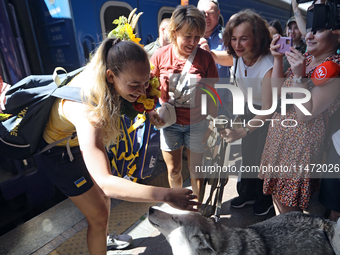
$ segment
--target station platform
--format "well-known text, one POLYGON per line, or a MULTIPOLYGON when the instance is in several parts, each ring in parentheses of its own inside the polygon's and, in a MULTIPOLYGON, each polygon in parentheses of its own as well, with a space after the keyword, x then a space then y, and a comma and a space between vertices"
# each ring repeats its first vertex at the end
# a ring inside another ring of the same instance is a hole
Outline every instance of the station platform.
MULTIPOLYGON (((85 218, 82 214, 71 201, 70 199, 66 199, 52 208, 32 219, 28 221, 6 234, 0 237, 0 255, 68 255, 89 254, 87 250, 86 239, 87 223, 85 218)), ((126 233, 132 236, 133 240, 132 244, 124 250, 115 250, 107 251, 108 255, 118 254, 171 255, 171 247, 162 234, 152 226, 147 219, 147 213, 150 206, 156 205, 166 209, 168 205, 164 203, 134 203, 112 199, 109 227, 109 231, 118 234, 126 233)), ((255 216, 252 212, 252 207, 247 207, 240 209, 235 209, 230 206, 230 200, 237 196, 236 186, 237 182, 237 176, 231 176, 224 190, 222 203, 220 224, 225 224, 231 227, 242 227, 247 226, 274 216, 275 214, 273 208, 267 216, 255 216)), ((164 187, 168 187, 167 175, 165 163, 158 160, 156 165, 156 169, 153 176, 142 181, 147 185, 151 185, 164 187)), ((230 159, 230 164, 240 165, 242 160, 240 150, 240 142, 231 144, 230 159)), ((323 215, 325 209, 322 205, 318 203, 318 194, 314 194, 308 213, 319 215, 323 215)), ((183 171, 184 187, 190 188, 190 179, 186 161, 184 159, 183 164, 183 171)), ((207 185, 204 202, 211 188, 207 185)))

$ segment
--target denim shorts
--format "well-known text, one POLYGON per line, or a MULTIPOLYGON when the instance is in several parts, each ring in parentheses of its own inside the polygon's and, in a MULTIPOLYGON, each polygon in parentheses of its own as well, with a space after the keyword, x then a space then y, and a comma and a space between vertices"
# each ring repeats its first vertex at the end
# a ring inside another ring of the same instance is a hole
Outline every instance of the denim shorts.
POLYGON ((189 125, 174 124, 166 128, 161 129, 160 136, 160 144, 161 150, 166 151, 172 151, 176 150, 180 148, 184 145, 191 151, 198 153, 203 153, 206 147, 206 143, 203 143, 204 134, 206 133, 209 124, 208 120, 203 120, 201 122, 189 125))
MULTIPOLYGON (((89 190, 93 185, 92 179, 87 169, 80 150, 79 146, 71 147, 71 151, 74 158, 71 163, 66 147, 56 146, 40 154, 43 162, 44 168, 46 173, 54 184, 68 197, 77 196, 82 194, 89 190)), ((44 141, 42 141, 40 147, 41 148, 45 147, 48 144, 44 141)))

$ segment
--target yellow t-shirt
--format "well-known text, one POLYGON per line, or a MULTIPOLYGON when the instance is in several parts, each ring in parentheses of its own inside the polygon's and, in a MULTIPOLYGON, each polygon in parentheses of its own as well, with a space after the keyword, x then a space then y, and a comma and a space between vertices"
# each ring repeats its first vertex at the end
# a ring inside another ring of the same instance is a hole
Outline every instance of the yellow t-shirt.
MULTIPOLYGON (((44 131, 43 137, 47 143, 51 143, 66 137, 72 135, 76 130, 73 124, 65 118, 63 111, 63 105, 65 101, 64 99, 57 98, 52 107, 49 118, 44 131)), ((70 147, 79 146, 78 139, 77 137, 70 140, 70 147)), ((66 146, 67 140, 57 145, 58 146, 66 146)))

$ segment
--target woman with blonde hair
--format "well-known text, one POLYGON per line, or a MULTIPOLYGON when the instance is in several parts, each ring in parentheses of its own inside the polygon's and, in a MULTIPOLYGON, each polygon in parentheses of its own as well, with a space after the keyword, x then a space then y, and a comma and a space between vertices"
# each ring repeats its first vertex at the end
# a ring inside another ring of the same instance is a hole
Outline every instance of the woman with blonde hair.
MULTIPOLYGON (((169 34, 170 44, 157 50, 150 60, 155 67, 152 71, 154 75, 158 77, 160 81, 161 96, 160 101, 174 104, 176 112, 176 123, 165 128, 161 129, 161 148, 164 160, 167 166, 170 187, 181 187, 183 183, 181 172, 182 168, 182 154, 184 145, 187 149, 187 151, 192 188, 195 195, 199 195, 203 178, 195 173, 195 166, 201 166, 205 147, 203 138, 208 126, 206 116, 201 114, 201 90, 196 87, 204 86, 198 82, 194 83, 193 79, 199 81, 206 78, 212 78, 214 81, 205 81, 213 84, 217 81, 218 75, 217 69, 214 61, 210 53, 197 46, 200 39, 205 34, 206 23, 204 15, 195 7, 191 5, 179 6, 173 12, 169 26, 169 34), (180 83, 181 79, 185 82, 180 83), (183 71, 187 66, 187 70, 183 71)), ((217 113, 217 107, 208 107, 208 114, 215 117, 217 113)))
POLYGON ((110 205, 110 198, 119 199, 134 202, 166 202, 175 207, 186 210, 192 210, 198 203, 191 200, 196 198, 190 190, 182 188, 173 189, 141 185, 112 175, 110 164, 106 150, 111 144, 116 143, 120 133, 118 122, 120 111, 120 105, 122 98, 133 104, 149 85, 150 73, 150 66, 146 52, 136 43, 113 38, 108 38, 102 42, 91 61, 80 74, 71 81, 67 86, 81 87, 82 103, 57 98, 50 112, 49 119, 44 132, 41 147, 77 132, 77 137, 69 142, 69 149, 67 143, 62 143, 41 154, 48 175, 58 188, 69 197, 85 216, 88 224, 87 237, 88 250, 90 254, 106 254, 108 243, 112 247, 120 249, 126 247, 131 241, 131 237, 124 235, 111 235, 107 237, 110 205))

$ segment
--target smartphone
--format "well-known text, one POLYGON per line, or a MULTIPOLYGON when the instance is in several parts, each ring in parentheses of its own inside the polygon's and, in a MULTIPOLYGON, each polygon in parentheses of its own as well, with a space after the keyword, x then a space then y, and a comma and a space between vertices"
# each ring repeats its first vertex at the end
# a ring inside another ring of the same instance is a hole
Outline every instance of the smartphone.
POLYGON ((291 37, 280 37, 280 38, 276 43, 276 44, 280 44, 280 48, 276 49, 276 51, 284 54, 286 51, 290 51, 290 47, 292 47, 293 43, 293 41, 291 37))

